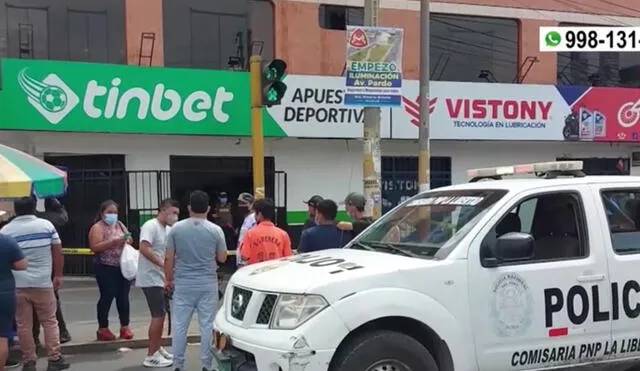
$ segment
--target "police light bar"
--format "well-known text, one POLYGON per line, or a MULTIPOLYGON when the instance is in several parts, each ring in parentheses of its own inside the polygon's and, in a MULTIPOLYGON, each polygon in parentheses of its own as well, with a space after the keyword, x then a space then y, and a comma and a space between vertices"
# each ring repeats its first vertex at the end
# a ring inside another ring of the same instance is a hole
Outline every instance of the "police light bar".
POLYGON ((526 164, 505 166, 490 168, 471 169, 467 170, 467 176, 472 179, 477 178, 494 178, 506 175, 531 174, 555 172, 564 172, 579 171, 583 170, 583 161, 557 161, 555 162, 549 162, 526 164))

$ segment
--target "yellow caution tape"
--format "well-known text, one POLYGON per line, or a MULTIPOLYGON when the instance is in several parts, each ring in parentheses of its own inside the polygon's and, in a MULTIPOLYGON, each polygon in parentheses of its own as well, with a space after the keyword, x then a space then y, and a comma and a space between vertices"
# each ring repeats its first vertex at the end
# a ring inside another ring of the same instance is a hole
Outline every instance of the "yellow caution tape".
POLYGON ((66 255, 83 255, 87 256, 89 255, 93 255, 93 253, 90 249, 82 248, 63 248, 63 254, 66 255))

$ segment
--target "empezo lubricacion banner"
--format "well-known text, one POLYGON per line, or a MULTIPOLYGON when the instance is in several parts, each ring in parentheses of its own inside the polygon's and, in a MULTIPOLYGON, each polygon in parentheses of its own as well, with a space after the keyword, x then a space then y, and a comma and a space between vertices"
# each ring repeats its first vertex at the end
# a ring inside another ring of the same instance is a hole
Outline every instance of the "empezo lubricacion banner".
MULTIPOLYGON (((3 88, 0 92, 0 130, 125 133, 227 136, 250 136, 249 75, 239 72, 165 68, 50 61, 3 59, 2 64, 2 78, 3 88)), ((443 82, 431 82, 431 138, 437 140, 495 140, 640 142, 640 89, 512 84, 443 82)), ((269 137, 330 138, 354 139, 362 137, 363 107, 345 105, 344 77, 289 75, 285 80, 288 88, 281 105, 265 109, 264 134, 269 137)), ((389 139, 418 139, 418 81, 403 80, 402 107, 386 107, 381 110, 381 137, 389 139)))

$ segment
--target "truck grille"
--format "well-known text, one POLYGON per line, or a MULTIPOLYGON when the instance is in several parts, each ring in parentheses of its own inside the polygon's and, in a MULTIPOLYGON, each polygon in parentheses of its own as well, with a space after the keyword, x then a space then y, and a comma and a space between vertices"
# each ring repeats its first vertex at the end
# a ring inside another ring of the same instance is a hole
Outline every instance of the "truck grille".
POLYGON ((256 321, 257 324, 269 324, 273 311, 275 305, 277 300, 277 295, 271 294, 267 294, 264 299, 260 308, 256 321))
POLYGON ((233 287, 232 297, 231 302, 231 316, 236 319, 243 320, 247 310, 252 294, 252 292, 238 287, 233 287))

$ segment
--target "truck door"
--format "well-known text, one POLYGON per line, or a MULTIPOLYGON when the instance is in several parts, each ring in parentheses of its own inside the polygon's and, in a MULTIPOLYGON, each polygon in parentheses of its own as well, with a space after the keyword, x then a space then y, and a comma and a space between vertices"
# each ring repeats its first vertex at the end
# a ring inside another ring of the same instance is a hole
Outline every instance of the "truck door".
POLYGON ((599 202, 597 210, 602 222, 602 234, 605 238, 604 245, 608 260, 610 275, 612 297, 613 297, 611 314, 612 320, 612 341, 605 356, 622 360, 640 357, 640 329, 638 325, 640 313, 640 184, 626 185, 620 187, 612 188, 593 186, 599 202))
POLYGON ((554 187, 552 191, 526 191, 501 210, 473 241, 469 253, 469 293, 472 306, 471 316, 479 370, 488 371, 542 369, 562 364, 567 365, 586 363, 602 354, 604 347, 611 338, 611 300, 605 251, 601 248, 603 238, 596 212, 585 212, 596 207, 591 189, 586 186, 554 187), (531 235, 535 241, 532 257, 515 262, 498 262, 493 265, 483 256, 495 245, 497 238, 511 232, 519 232, 531 235))

